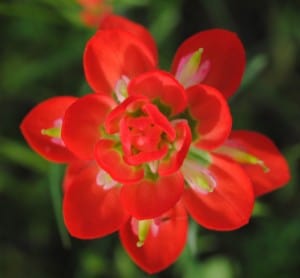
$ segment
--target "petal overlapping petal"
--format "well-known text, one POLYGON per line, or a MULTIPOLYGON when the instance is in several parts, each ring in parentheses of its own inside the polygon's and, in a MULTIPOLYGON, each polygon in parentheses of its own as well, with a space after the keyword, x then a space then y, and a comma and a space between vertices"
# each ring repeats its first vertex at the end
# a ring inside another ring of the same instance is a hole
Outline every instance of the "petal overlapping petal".
POLYGON ((181 173, 179 171, 171 175, 159 177, 159 176, 153 180, 145 178, 139 182, 135 183, 127 184, 123 185, 121 192, 121 201, 125 209, 134 217, 138 219, 153 218, 157 217, 161 214, 172 208, 177 202, 180 198, 182 194, 184 187, 184 181, 181 173))
POLYGON ((170 150, 169 156, 164 159, 162 159, 159 163, 158 171, 159 175, 169 175, 179 170, 185 158, 190 146, 192 137, 190 129, 186 121, 184 120, 178 120, 173 122, 174 128, 176 132, 176 139, 175 141, 173 150, 170 150))
POLYGON ((115 105, 113 100, 106 96, 99 94, 89 94, 79 99, 67 109, 63 123, 62 130, 62 137, 67 147, 83 160, 93 159, 94 149, 96 143, 101 137, 101 129, 107 115, 115 105))
POLYGON ((238 131, 233 131, 224 146, 231 148, 233 151, 230 156, 230 150, 227 156, 231 157, 239 162, 238 160, 242 159, 241 164, 250 178, 253 184, 255 195, 259 196, 274 190, 286 184, 290 179, 290 174, 288 165, 285 159, 273 142, 267 137, 257 132, 251 131, 240 130, 238 131), (237 154, 241 157, 235 157, 234 150, 244 152, 237 154), (250 161, 245 160, 241 156, 246 155, 250 161))
MULTIPOLYGON (((244 48, 241 42, 235 33, 221 29, 213 29, 198 33, 184 41, 178 49, 176 53, 172 64, 171 71, 175 76, 183 59, 201 49, 203 49, 201 60, 201 64, 199 66, 207 64, 209 67, 199 82, 212 86, 216 88, 227 98, 234 94, 240 84, 245 67, 246 61, 244 48)), ((192 84, 196 84, 197 80, 192 84)))
POLYGON ((104 92, 108 95, 112 95, 116 88, 118 81, 124 76, 130 80, 139 74, 155 68, 156 66, 156 61, 148 47, 134 35, 125 31, 117 29, 110 29, 106 30, 99 30, 87 43, 84 54, 84 68, 86 79, 95 92, 104 92))
POLYGON ((60 136, 61 130, 61 124, 62 124, 65 112, 69 106, 73 104, 77 99, 76 97, 68 96, 60 96, 51 98, 42 102, 36 106, 26 115, 21 124, 20 127, 22 133, 28 143, 35 151, 48 160, 59 163, 70 162, 76 159, 73 153, 66 148, 60 136), (46 130, 52 130, 53 136, 49 132, 48 136, 46 130))
POLYGON ((160 106, 160 110, 166 114, 173 116, 181 112, 186 108, 187 104, 187 99, 185 91, 181 84, 170 74, 164 71, 156 70, 157 71, 152 71, 142 74, 135 78, 129 83, 128 90, 128 95, 142 95, 147 97, 154 103, 160 106))
POLYGON ((157 222, 156 226, 157 230, 149 232, 143 246, 138 247, 137 244, 138 239, 132 228, 132 221, 128 220, 125 225, 121 228, 119 233, 122 244, 131 257, 140 268, 149 273, 155 273, 164 269, 174 263, 182 251, 185 245, 187 237, 188 222, 186 213, 182 204, 179 204, 158 218, 153 222, 157 222))
POLYGON ((112 140, 107 139, 99 140, 95 147, 95 158, 98 164, 106 171, 110 174, 112 178, 122 183, 139 182, 144 176, 144 170, 140 167, 127 164, 124 160, 121 152, 118 148, 116 143, 112 140))
POLYGON ((104 30, 111 29, 118 29, 126 31, 134 35, 139 38, 139 40, 143 41, 146 47, 148 47, 153 56, 154 60, 157 61, 157 55, 158 57, 156 44, 150 32, 143 26, 124 17, 119 16, 114 14, 110 14, 106 16, 105 16, 101 22, 99 28, 100 29, 104 30))
POLYGON ((232 124, 232 120, 229 107, 226 101, 219 91, 212 87, 205 85, 197 85, 187 89, 188 103, 188 111, 193 120, 192 124, 192 132, 195 138, 193 143, 198 147, 207 150, 211 150, 222 144, 230 134, 232 124))
POLYGON ((198 185, 194 185, 187 187, 184 193, 184 204, 194 220, 201 225, 209 229, 224 231, 236 229, 248 223, 251 215, 254 203, 254 195, 252 186, 249 178, 244 170, 238 164, 231 160, 218 155, 212 155, 212 163, 207 169, 199 166, 198 173, 202 173, 201 180, 205 179, 205 186, 211 183, 209 190, 205 191, 201 188, 201 183, 199 190, 198 185))
POLYGON ((123 223, 127 220, 128 216, 125 210, 120 205, 119 197, 120 195, 120 189, 117 185, 110 188, 106 188, 105 185, 100 182, 97 176, 101 170, 94 162, 80 171, 76 177, 68 187, 65 193, 63 201, 63 210, 65 225, 72 236, 83 239, 91 239, 105 236, 118 230, 123 223))

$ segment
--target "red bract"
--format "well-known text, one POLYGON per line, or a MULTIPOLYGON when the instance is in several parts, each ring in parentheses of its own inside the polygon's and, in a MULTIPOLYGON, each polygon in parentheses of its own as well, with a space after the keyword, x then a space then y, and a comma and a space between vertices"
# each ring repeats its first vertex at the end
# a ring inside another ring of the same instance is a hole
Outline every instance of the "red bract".
POLYGON ((243 131, 231 133, 232 119, 226 99, 234 93, 240 82, 245 67, 245 56, 242 44, 234 33, 218 29, 198 33, 183 43, 176 53, 170 73, 157 69, 157 50, 150 33, 142 26, 117 16, 108 16, 102 22, 99 29, 87 44, 84 54, 84 68, 86 79, 96 93, 86 95, 78 99, 66 97, 52 100, 35 108, 25 119, 21 129, 28 142, 39 152, 52 160, 70 162, 64 181, 64 217, 67 228, 73 236, 85 239, 101 237, 117 231, 125 248, 136 263, 148 273, 158 272, 174 262, 182 250, 186 241, 187 225, 186 211, 199 224, 209 229, 224 231, 236 229, 248 223, 253 207, 255 197, 281 186, 289 180, 289 174, 287 164, 271 141, 260 134, 243 131), (55 126, 58 118, 61 125, 55 126))
POLYGON ((265 136, 259 133, 251 131, 242 131, 233 131, 228 139, 222 147, 217 149, 216 152, 224 155, 232 159, 241 164, 253 183, 255 195, 259 196, 274 190, 286 184, 290 178, 290 174, 288 165, 285 159, 271 140, 265 136))
POLYGON ((26 116, 23 120, 20 127, 23 135, 30 146, 38 153, 46 159, 55 162, 69 162, 74 160, 77 158, 66 148, 61 136, 61 128, 65 111, 69 106, 77 100, 77 98, 69 96, 62 96, 60 97, 54 97, 42 102, 33 108, 26 116))
POLYGON ((233 33, 229 31, 220 29, 214 29, 201 32, 187 39, 178 49, 175 55, 171 69, 171 71, 186 88, 196 84, 203 83, 214 87, 221 91, 226 98, 227 98, 234 94, 240 84, 245 67, 246 62, 244 49, 242 44, 238 37, 233 33))
POLYGON ((154 219, 138 220, 134 218, 130 218, 125 225, 121 228, 119 233, 122 244, 135 262, 144 270, 149 273, 159 272, 167 267, 175 261, 182 251, 186 243, 188 220, 183 205, 179 203, 173 209, 154 219))

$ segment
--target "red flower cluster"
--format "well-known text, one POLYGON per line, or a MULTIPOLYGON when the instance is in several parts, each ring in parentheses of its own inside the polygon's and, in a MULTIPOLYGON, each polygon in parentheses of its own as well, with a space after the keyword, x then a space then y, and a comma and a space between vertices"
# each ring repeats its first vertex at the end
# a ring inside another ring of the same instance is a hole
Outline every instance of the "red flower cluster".
POLYGON ((118 16, 110 15, 103 20, 98 31, 87 43, 84 55, 84 69, 87 81, 95 93, 78 98, 69 96, 55 97, 42 102, 30 111, 21 124, 22 133, 31 147, 48 160, 68 164, 64 182, 63 212, 66 226, 71 235, 83 239, 99 238, 118 231, 123 245, 134 261, 145 271, 151 273, 161 271, 175 261, 185 246, 188 226, 187 212, 200 225, 209 229, 223 231, 236 229, 248 223, 253 207, 255 197, 273 190, 287 183, 289 179, 289 171, 286 161, 272 142, 263 135, 250 131, 231 131, 232 120, 226 99, 234 93, 240 84, 245 65, 245 54, 242 44, 235 34, 226 30, 216 29, 198 33, 185 41, 176 52, 170 73, 157 69, 157 52, 155 44, 149 32, 141 26, 118 16))

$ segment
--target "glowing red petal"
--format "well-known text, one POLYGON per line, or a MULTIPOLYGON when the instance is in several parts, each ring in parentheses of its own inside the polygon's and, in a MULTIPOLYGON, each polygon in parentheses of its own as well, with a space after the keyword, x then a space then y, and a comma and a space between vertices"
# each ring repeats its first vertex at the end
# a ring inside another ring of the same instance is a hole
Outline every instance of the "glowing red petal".
POLYGON ((67 165, 63 181, 63 191, 65 192, 68 188, 73 182, 82 170, 90 166, 90 165, 95 162, 90 161, 80 160, 77 160, 73 161, 67 165))
POLYGON ((120 122, 123 117, 126 117, 127 112, 128 113, 133 113, 140 109, 141 108, 143 104, 147 103, 150 101, 148 99, 142 96, 130 96, 112 110, 107 116, 105 122, 105 128, 107 132, 107 133, 112 134, 118 132, 120 127, 120 122))
POLYGON ((189 113, 196 122, 196 126, 194 129, 194 133, 198 134, 198 137, 194 143, 196 145, 200 148, 208 150, 211 150, 222 144, 229 135, 232 124, 232 119, 228 105, 226 101, 219 91, 212 87, 204 85, 197 85, 187 89, 188 105, 189 113))
POLYGON ((101 128, 107 115, 111 110, 115 103, 109 98, 103 95, 97 94, 90 94, 81 98, 67 109, 63 123, 62 130, 62 137, 67 147, 75 153, 79 157, 84 160, 93 159, 94 149, 95 144, 101 137, 101 128))
POLYGON ((285 159, 278 149, 270 139, 259 133, 252 131, 241 131, 232 131, 228 141, 225 145, 229 144, 256 157, 261 160, 268 169, 267 171, 264 171, 262 166, 258 165, 242 164, 245 170, 253 183, 255 195, 259 196, 274 190, 288 183, 290 179, 290 173, 288 165, 285 159))
POLYGON ((109 95, 111 95, 115 89, 117 82, 124 76, 130 79, 134 78, 137 75, 152 69, 156 66, 156 62, 149 50, 138 38, 128 32, 116 29, 110 30, 99 30, 87 43, 84 55, 84 67, 86 79, 95 92, 104 92, 109 95))
POLYGON ((176 134, 175 130, 168 120, 159 110, 155 105, 148 103, 150 104, 145 104, 142 108, 143 111, 150 117, 154 124, 158 126, 165 132, 168 137, 168 139, 172 141, 175 140, 176 134))
POLYGON ((145 46, 149 49, 152 54, 155 61, 157 60, 157 49, 156 44, 152 36, 148 30, 143 26, 139 24, 127 19, 127 18, 111 14, 104 17, 100 25, 99 29, 105 30, 106 29, 118 29, 126 31, 134 35, 144 42, 145 46))
POLYGON ((122 186, 121 193, 121 201, 123 205, 130 214, 137 219, 152 218, 156 217, 165 212, 174 206, 177 202, 181 196, 184 188, 184 181, 180 171, 173 174, 168 176, 159 177, 158 176, 156 180, 144 179, 139 182, 130 184, 126 184, 122 186))
POLYGON ((207 60, 210 64, 210 68, 205 78, 201 83, 213 86, 219 90, 227 98, 234 94, 240 84, 245 67, 246 60, 244 48, 241 42, 235 33, 226 30, 218 29, 213 29, 198 33, 184 41, 178 49, 175 55, 171 69, 172 74, 176 74, 180 63, 182 59, 198 50, 198 49, 203 48, 203 52, 201 60, 203 64, 207 60))
POLYGON ((186 242, 188 225, 187 216, 185 211, 182 205, 179 204, 165 214, 160 217, 162 219, 158 226, 157 234, 153 234, 150 232, 147 237, 143 246, 137 248, 137 243, 138 239, 132 229, 131 221, 130 220, 121 228, 119 233, 122 244, 133 260, 140 268, 150 274, 159 272, 170 266, 178 257, 183 250, 186 242))
POLYGON ((213 161, 208 169, 210 177, 215 180, 215 189, 211 192, 204 193, 191 187, 187 187, 184 194, 184 202, 188 211, 196 222, 209 229, 216 230, 223 230, 223 231, 236 229, 248 223, 251 215, 254 203, 254 195, 252 186, 249 178, 243 169, 236 163, 230 160, 217 155, 213 155, 213 161))
POLYGON ((156 70, 140 75, 134 79, 129 83, 128 90, 128 95, 143 95, 147 97, 156 104, 156 100, 157 101, 171 111, 170 115, 175 115, 181 112, 186 108, 187 104, 187 99, 185 91, 181 84, 170 74, 162 71, 156 70))
POLYGON ((83 239, 89 239, 102 237, 117 231, 126 220, 128 216, 120 204, 119 197, 120 189, 116 186, 107 190, 101 184, 97 184, 97 175, 101 169, 94 163, 82 170, 68 187, 65 193, 63 203, 63 211, 65 224, 70 234, 75 237, 83 239))
POLYGON ((190 146, 192 137, 190 129, 187 122, 185 121, 179 120, 174 123, 174 127, 176 131, 175 149, 171 153, 171 157, 165 160, 161 160, 159 165, 158 172, 161 175, 169 175, 177 171, 181 166, 185 158, 190 146))
POLYGON ((136 166, 132 166, 126 163, 123 158, 121 150, 118 150, 117 145, 114 141, 106 139, 101 139, 97 144, 95 148, 95 158, 98 163, 105 171, 109 173, 112 178, 117 181, 122 183, 137 182, 143 178, 144 172, 142 168, 136 166))
POLYGON ((66 110, 71 104, 77 100, 77 98, 69 96, 60 96, 51 98, 42 102, 33 108, 25 117, 22 122, 20 126, 21 131, 27 142, 34 150, 46 159, 55 162, 69 162, 75 160, 76 158, 64 145, 62 141, 58 138, 55 138, 42 134, 42 130, 54 127, 56 121, 58 120, 62 121, 66 110), (58 143, 59 140, 62 143, 58 143))

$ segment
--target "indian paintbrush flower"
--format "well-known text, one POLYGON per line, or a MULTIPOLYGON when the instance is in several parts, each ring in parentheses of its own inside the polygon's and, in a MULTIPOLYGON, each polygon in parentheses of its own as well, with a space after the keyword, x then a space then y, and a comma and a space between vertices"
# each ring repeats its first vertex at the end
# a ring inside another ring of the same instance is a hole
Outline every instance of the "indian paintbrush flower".
POLYGON ((87 43, 84 54, 84 68, 86 79, 94 92, 79 98, 69 97, 56 97, 45 101, 37 106, 26 116, 21 125, 21 129, 30 146, 50 161, 68 163, 64 184, 63 210, 65 223, 72 236, 84 239, 98 238, 119 231, 121 241, 132 258, 141 268, 150 273, 157 272, 167 267, 176 260, 185 245, 187 232, 187 212, 199 224, 209 229, 224 231, 236 229, 248 223, 254 204, 254 197, 273 190, 287 183, 289 176, 287 164, 275 145, 265 136, 250 131, 232 131, 232 120, 227 100, 238 88, 244 71, 245 57, 243 45, 235 34, 226 30, 216 29, 201 32, 186 40, 179 48, 175 55, 170 72, 157 69, 157 51, 153 38, 145 28, 122 17, 111 15, 103 19, 99 29, 87 43))

